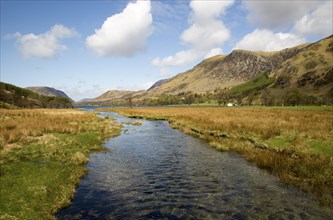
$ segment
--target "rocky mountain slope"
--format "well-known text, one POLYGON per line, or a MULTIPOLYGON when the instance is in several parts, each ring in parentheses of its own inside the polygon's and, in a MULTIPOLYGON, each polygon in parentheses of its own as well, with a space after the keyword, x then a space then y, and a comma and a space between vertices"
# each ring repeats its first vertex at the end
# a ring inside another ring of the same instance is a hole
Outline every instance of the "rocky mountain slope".
POLYGON ((241 50, 236 50, 228 55, 220 55, 204 60, 192 69, 186 72, 180 74, 172 78, 168 82, 156 87, 150 91, 151 95, 156 96, 167 93, 170 94, 177 94, 183 92, 190 92, 199 93, 210 92, 222 88, 230 88, 252 79, 258 75, 264 73, 270 73, 281 65, 286 60, 298 53, 302 49, 307 45, 302 45, 300 46, 276 52, 257 52, 241 50))
POLYGON ((277 78, 275 85, 276 88, 295 87, 299 88, 306 91, 316 94, 324 94, 332 87, 333 79, 333 36, 331 36, 313 44, 310 44, 305 47, 298 53, 290 59, 284 61, 274 73, 277 78))
POLYGON ((277 99, 282 99, 286 92, 294 88, 299 93, 321 99, 333 99, 333 35, 311 44, 305 44, 275 52, 248 51, 244 50, 235 50, 231 53, 227 55, 220 55, 206 59, 190 70, 179 74, 171 78, 158 81, 150 88, 146 91, 133 92, 129 91, 110 91, 94 99, 95 103, 102 101, 106 104, 113 104, 107 101, 116 100, 119 102, 132 99, 138 103, 146 103, 147 100, 158 99, 162 96, 185 96, 182 94, 199 94, 216 93, 221 90, 230 91, 229 99, 236 99, 240 102, 245 99, 250 95, 261 99, 264 90, 277 99))
POLYGON ((54 89, 56 88, 46 87, 27 87, 24 89, 27 89, 36 93, 41 94, 39 95, 50 96, 63 97, 68 99, 72 101, 73 101, 66 93, 60 90, 54 89))

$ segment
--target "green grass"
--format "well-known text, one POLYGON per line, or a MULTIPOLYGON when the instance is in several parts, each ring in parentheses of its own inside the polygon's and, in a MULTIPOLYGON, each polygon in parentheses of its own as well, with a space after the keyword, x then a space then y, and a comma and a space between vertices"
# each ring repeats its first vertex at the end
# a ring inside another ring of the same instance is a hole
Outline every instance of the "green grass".
POLYGON ((212 100, 209 104, 208 102, 202 103, 193 103, 189 105, 187 104, 182 104, 170 105, 166 105, 169 107, 215 107, 219 106, 218 103, 214 100, 212 100))
POLYGON ((323 155, 327 155, 331 157, 333 157, 333 145, 332 147, 333 140, 322 141, 316 140, 311 140, 307 142, 308 147, 309 145, 309 150, 314 153, 316 154, 323 155))
POLYGON ((77 134, 55 134, 57 141, 49 144, 42 144, 34 143, 19 149, 11 151, 7 154, 1 157, 1 175, 0 179, 1 197, 0 210, 0 216, 13 216, 23 219, 53 219, 53 214, 62 206, 66 206, 70 204, 70 200, 76 187, 79 183, 80 178, 86 173, 85 169, 82 165, 88 161, 88 154, 92 151, 99 151, 105 149, 101 145, 100 134, 97 132, 86 132, 77 134))
POLYGON ((83 170, 79 166, 70 164, 63 165, 60 161, 53 160, 49 161, 39 160, 32 160, 28 161, 22 161, 3 166, 1 173, 1 195, 2 201, 0 206, 2 219, 54 219, 52 214, 58 209, 59 203, 62 205, 68 205, 70 200, 69 199, 73 193, 74 188, 72 187, 78 185, 78 178, 84 174, 83 170))
POLYGON ((219 106, 217 102, 215 101, 213 101, 209 103, 208 102, 202 103, 194 103, 189 106, 191 106, 195 107, 196 106, 208 107, 212 107, 219 106))
MULTIPOLYGON (((0 187, 1 191, 0 196, 0 219, 55 219, 54 214, 62 208, 69 206, 72 198, 81 178, 85 175, 87 171, 84 166, 88 161, 89 153, 96 151, 102 151, 106 149, 102 144, 105 138, 118 135, 120 131, 120 126, 107 120, 103 120, 95 116, 91 116, 90 113, 85 113, 91 118, 85 118, 91 120, 86 124, 84 124, 85 128, 70 132, 50 132, 48 131, 22 146, 14 149, 6 148, 0 151, 0 163, 1 167, 0 176, 0 187)), ((73 116, 71 123, 79 123, 79 120, 73 116)), ((58 124, 64 123, 60 118, 58 124)))
POLYGON ((258 91, 262 89, 275 82, 275 78, 270 78, 265 74, 261 74, 249 81, 240 85, 234 87, 229 90, 229 93, 233 95, 242 95, 240 94, 246 95, 252 92, 253 91, 258 91))
POLYGON ((291 139, 289 139, 284 136, 278 136, 271 138, 263 142, 266 144, 271 147, 282 149, 286 149, 292 146, 292 144, 290 140, 291 139))

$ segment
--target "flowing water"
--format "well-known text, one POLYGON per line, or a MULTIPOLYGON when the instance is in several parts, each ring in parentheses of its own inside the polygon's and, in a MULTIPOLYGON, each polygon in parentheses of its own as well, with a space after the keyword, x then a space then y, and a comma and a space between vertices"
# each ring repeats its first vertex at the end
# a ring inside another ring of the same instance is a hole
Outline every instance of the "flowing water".
POLYGON ((129 119, 112 113, 101 113, 105 116, 109 115, 115 118, 124 125, 122 134, 106 142, 107 152, 92 154, 87 167, 90 171, 81 182, 71 206, 57 214, 57 219, 333 219, 333 211, 328 208, 322 208, 309 196, 292 187, 282 184, 274 177, 250 164, 237 154, 219 152, 202 141, 184 134, 177 130, 173 129, 164 121, 153 121, 129 119), (139 121, 143 124, 137 127, 130 123, 134 121, 139 121))

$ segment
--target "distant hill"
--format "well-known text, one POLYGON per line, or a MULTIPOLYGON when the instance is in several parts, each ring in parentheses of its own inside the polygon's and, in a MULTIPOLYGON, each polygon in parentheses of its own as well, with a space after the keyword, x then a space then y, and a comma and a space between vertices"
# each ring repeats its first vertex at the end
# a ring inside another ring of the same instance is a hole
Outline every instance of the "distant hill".
POLYGON ((81 105, 113 105, 117 106, 122 105, 129 105, 130 102, 134 99, 136 99, 141 96, 146 92, 144 91, 130 91, 114 90, 110 90, 95 98, 91 99, 84 99, 76 104, 81 105))
POLYGON ((139 105, 187 104, 193 102, 209 102, 213 100, 223 103, 228 101, 243 104, 291 105, 302 104, 333 104, 333 37, 332 35, 317 42, 309 44, 305 44, 279 51, 271 52, 236 50, 227 55, 219 55, 204 60, 193 68, 185 72, 179 74, 171 78, 158 81, 150 88, 146 91, 132 92, 134 91, 109 91, 94 99, 94 104, 105 103, 112 105, 112 103, 126 103, 130 100, 139 105))
POLYGON ((54 88, 48 87, 26 87, 25 89, 32 91, 41 95, 48 96, 52 96, 63 97, 68 99, 72 101, 73 101, 69 96, 62 91, 54 88))
POLYGON ((170 79, 163 79, 161 80, 160 80, 154 83, 147 91, 148 91, 161 86, 166 83, 170 81, 170 79))
POLYGON ((2 82, 0 82, 0 108, 65 108, 72 107, 72 101, 67 98, 56 96, 45 96, 26 89, 2 82))

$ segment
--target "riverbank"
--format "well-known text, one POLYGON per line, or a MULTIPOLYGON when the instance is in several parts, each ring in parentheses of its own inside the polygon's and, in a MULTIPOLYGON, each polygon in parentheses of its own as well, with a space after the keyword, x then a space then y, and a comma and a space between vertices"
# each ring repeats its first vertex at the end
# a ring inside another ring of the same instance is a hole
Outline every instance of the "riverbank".
POLYGON ((217 149, 223 151, 235 151, 241 154, 249 161, 253 162, 259 167, 267 170, 279 177, 280 181, 289 184, 296 186, 303 190, 316 196, 319 200, 321 204, 329 205, 333 204, 333 127, 333 111, 327 110, 297 110, 278 108, 204 108, 156 108, 100 109, 102 111, 113 111, 129 117, 141 118, 157 120, 168 120, 172 126, 186 133, 206 140, 217 149))
POLYGON ((84 166, 88 161, 89 153, 96 151, 102 151, 107 149, 102 146, 103 141, 112 136, 117 136, 120 132, 120 125, 110 120, 97 117, 94 113, 90 113, 79 110, 31 109, 26 109, 22 110, 0 110, 0 164, 1 168, 0 183, 1 194, 0 213, 0 219, 55 219, 54 214, 62 208, 68 206, 81 179, 87 171, 84 166))

